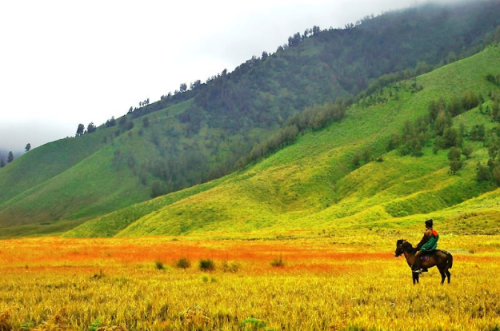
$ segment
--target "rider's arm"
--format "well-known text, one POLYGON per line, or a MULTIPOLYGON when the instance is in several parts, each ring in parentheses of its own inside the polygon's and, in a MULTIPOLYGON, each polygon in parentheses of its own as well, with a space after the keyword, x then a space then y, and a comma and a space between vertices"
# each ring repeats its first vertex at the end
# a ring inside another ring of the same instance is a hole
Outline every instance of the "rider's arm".
POLYGON ((423 245, 429 240, 432 233, 432 230, 426 230, 426 231, 423 236, 421 240, 415 249, 420 250, 423 245))

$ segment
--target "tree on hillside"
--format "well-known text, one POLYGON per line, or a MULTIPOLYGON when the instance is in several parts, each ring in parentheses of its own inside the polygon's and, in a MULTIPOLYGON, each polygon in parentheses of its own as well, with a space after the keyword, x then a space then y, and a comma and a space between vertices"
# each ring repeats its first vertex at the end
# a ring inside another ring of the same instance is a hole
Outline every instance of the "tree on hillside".
POLYGON ((11 163, 14 159, 14 156, 11 150, 8 155, 7 161, 9 162, 7 163, 11 163))
POLYGON ((452 174, 456 174, 463 166, 463 165, 462 161, 451 161, 449 165, 450 167, 450 173, 452 174))
POLYGON ((300 33, 297 32, 297 33, 292 36, 294 37, 289 37, 288 42, 288 46, 291 47, 298 46, 300 44, 301 38, 300 33))
POLYGON ((28 143, 25 148, 25 151, 28 152, 31 150, 31 145, 32 144, 28 143))
POLYGON ((479 162, 478 161, 476 169, 477 181, 487 181, 491 180, 492 176, 492 175, 488 166, 484 166, 479 162))
POLYGON ((182 83, 181 85, 180 83, 180 92, 182 93, 187 91, 187 85, 186 83, 182 83))
POLYGON ((484 141, 485 136, 486 132, 484 124, 480 124, 482 125, 477 125, 473 126, 470 132, 470 139, 473 141, 484 141))
POLYGON ((3 159, 1 159, 0 162, 0 168, 1 168, 5 167, 5 163, 3 159))
POLYGON ((450 161, 449 165, 450 167, 450 172, 451 174, 455 174, 463 167, 463 163, 461 160, 462 149, 456 147, 452 147, 449 152, 448 154, 448 158, 450 161))
POLYGON ((89 122, 87 129, 87 133, 91 133, 95 132, 97 128, 92 121, 90 124, 89 122))
POLYGON ((495 180, 498 186, 499 185, 500 187, 500 166, 498 166, 493 169, 493 177, 495 180))
POLYGON ((446 147, 457 147, 461 145, 462 141, 462 136, 461 138, 457 129, 453 128, 446 128, 443 133, 443 137, 446 145, 446 147))
POLYGON ((452 147, 449 152, 448 155, 448 159, 451 161, 459 161, 462 153, 462 151, 461 149, 456 147, 452 147))
POLYGON ((462 154, 466 156, 466 157, 468 160, 473 152, 473 148, 471 144, 467 144, 462 151, 462 154))
POLYGON ((79 124, 77 128, 76 136, 80 136, 83 135, 85 128, 83 124, 79 124))
POLYGON ((191 90, 195 90, 201 86, 201 82, 200 80, 196 80, 196 81, 190 84, 190 88, 191 90))
POLYGON ((115 126, 116 122, 115 118, 114 117, 113 115, 111 119, 106 121, 105 125, 106 127, 110 127, 115 126))

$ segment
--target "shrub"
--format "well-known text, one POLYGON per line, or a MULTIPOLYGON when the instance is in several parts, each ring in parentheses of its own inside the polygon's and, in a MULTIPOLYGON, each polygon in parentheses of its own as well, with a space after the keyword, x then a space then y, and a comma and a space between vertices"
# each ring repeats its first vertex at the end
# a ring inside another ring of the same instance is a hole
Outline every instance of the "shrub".
POLYGON ((179 259, 179 260, 176 265, 177 265, 178 268, 186 269, 190 267, 191 267, 191 263, 188 259, 184 257, 184 258, 179 259))
POLYGON ((466 156, 467 159, 470 159, 472 152, 473 154, 473 149, 472 145, 468 144, 469 145, 466 145, 462 151, 462 154, 466 156))
POLYGON ((155 263, 156 269, 160 270, 164 270, 165 269, 163 264, 160 260, 156 260, 155 263))
POLYGON ((282 256, 281 253, 279 259, 275 258, 271 263, 271 266, 276 267, 284 267, 285 265, 285 263, 283 259, 282 260, 282 256))
POLYGON ((450 167, 450 173, 452 174, 456 174, 461 168, 462 170, 463 165, 462 161, 450 161, 449 165, 450 167))
POLYGON ((478 181, 487 181, 491 180, 492 176, 489 167, 485 166, 478 162, 476 170, 477 180, 478 181))
POLYGON ((215 266, 214 262, 210 259, 205 259, 207 260, 200 260, 199 266, 200 270, 205 271, 213 271, 215 270, 215 266))

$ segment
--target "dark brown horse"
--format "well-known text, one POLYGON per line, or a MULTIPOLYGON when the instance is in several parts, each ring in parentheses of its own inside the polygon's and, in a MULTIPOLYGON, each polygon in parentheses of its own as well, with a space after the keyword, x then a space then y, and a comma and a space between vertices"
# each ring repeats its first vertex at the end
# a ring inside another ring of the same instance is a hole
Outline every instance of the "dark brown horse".
MULTIPOLYGON (((429 268, 437 266, 442 278, 441 284, 443 284, 446 278, 448 278, 448 283, 450 283, 450 279, 451 275, 449 271, 452 267, 453 263, 453 256, 449 253, 445 251, 441 250, 435 250, 434 252, 428 253, 428 260, 422 260, 421 265, 424 268, 429 268)), ((412 244, 405 240, 397 240, 397 247, 395 253, 395 257, 399 257, 400 255, 404 254, 407 262, 410 267, 411 268, 415 260, 415 256, 416 250, 412 245, 412 244)), ((413 284, 419 283, 419 274, 412 271, 413 279, 413 284)))

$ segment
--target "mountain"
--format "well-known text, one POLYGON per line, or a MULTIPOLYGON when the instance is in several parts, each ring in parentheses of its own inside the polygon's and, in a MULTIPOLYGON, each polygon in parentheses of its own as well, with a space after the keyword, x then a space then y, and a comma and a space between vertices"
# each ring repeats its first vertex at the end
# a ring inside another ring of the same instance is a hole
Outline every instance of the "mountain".
MULTIPOLYGON (((196 186, 123 209, 89 221, 66 234, 70 237, 89 237, 112 236, 127 237, 153 235, 208 235, 221 237, 241 234, 266 235, 288 231, 322 231, 328 235, 347 235, 351 229, 371 231, 396 231, 401 228, 420 226, 425 218, 434 218, 444 233, 448 231, 467 233, 498 233, 500 229, 500 213, 498 207, 500 191, 487 164, 500 171, 500 130, 498 112, 500 100, 500 45, 495 45, 474 56, 446 66, 416 78, 417 88, 414 79, 391 84, 351 106, 342 121, 334 123, 321 130, 307 132, 291 145, 243 170, 209 183, 196 186), (414 131, 422 125, 425 119, 421 151, 415 157, 405 152, 411 141, 411 135, 405 135, 405 131, 414 131), (446 106, 439 113, 449 114, 451 121, 439 135, 439 120, 430 121, 433 105, 443 99, 446 106), (463 167, 455 174, 450 172, 450 151, 460 145, 462 153, 470 145, 473 151, 468 157, 458 154, 463 167), (485 99, 452 115, 454 98, 459 98, 465 106, 469 93, 485 99), (443 146, 436 148, 438 142, 451 133, 457 134, 452 147, 443 146), (356 155, 368 153, 369 157, 365 161, 355 162, 356 155), (399 145, 388 148, 395 136, 402 139, 399 145), (474 133, 481 126, 486 134, 481 138, 474 133), (480 178, 478 168, 483 168, 488 175, 484 178, 480 178), (488 77, 497 77, 493 83, 488 77)), ((500 176, 495 179, 500 183, 500 176)))
MULTIPOLYGON (((300 132, 312 129, 317 130, 330 122, 331 117, 320 115, 317 105, 326 104, 325 108, 342 109, 334 116, 338 122, 344 114, 343 109, 352 103, 356 94, 367 103, 374 101, 373 93, 379 88, 403 78, 410 78, 478 52, 495 40, 500 40, 500 17, 494 14, 500 9, 500 1, 471 2, 458 6, 436 5, 430 4, 407 10, 387 13, 377 17, 368 17, 343 29, 322 30, 318 27, 294 35, 274 53, 252 58, 230 73, 225 71, 203 83, 198 81, 154 103, 145 102, 144 106, 96 128, 88 125, 85 135, 53 142, 32 150, 0 170, 0 227, 5 236, 62 232, 99 217, 160 195, 196 185, 193 190, 202 190, 226 179, 208 182, 242 168, 283 145, 267 142, 285 127, 292 128, 288 135, 293 138, 300 132), (308 119, 310 125, 300 126, 300 116, 314 116, 314 120, 308 119), (298 129, 287 126, 294 120, 298 129), (336 100, 336 106, 328 106, 336 100)), ((172 201, 186 197, 182 190, 166 198, 172 201)))

